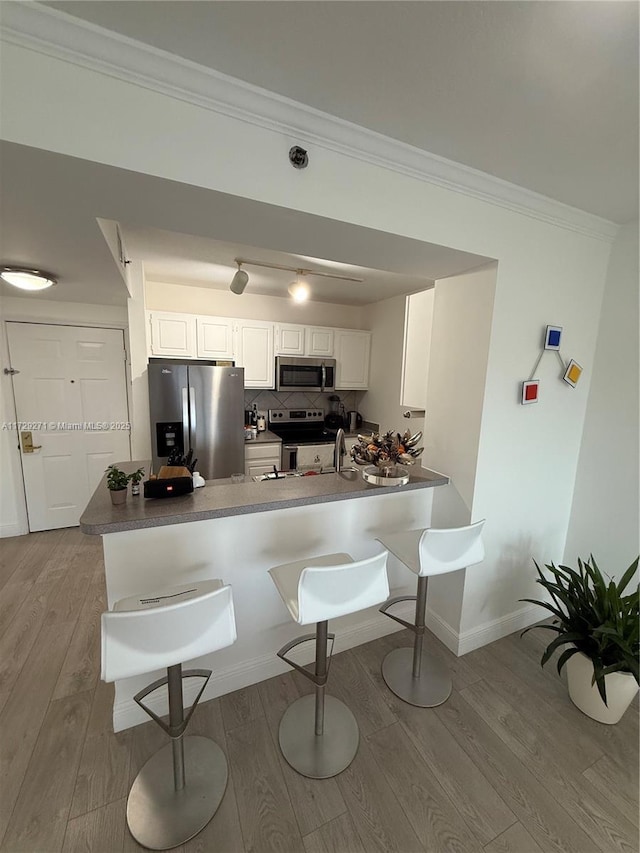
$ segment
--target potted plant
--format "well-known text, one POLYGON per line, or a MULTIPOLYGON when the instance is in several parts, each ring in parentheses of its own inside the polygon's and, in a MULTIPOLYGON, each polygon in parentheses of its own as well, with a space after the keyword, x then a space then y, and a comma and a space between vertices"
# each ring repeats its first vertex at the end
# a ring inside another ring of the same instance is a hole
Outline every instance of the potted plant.
POLYGON ((115 465, 111 465, 106 469, 107 477, 107 487, 110 492, 112 503, 116 505, 122 504, 126 501, 129 476, 115 465))
POLYGON ((566 645, 557 662, 558 673, 566 664, 569 696, 578 708, 592 718, 607 724, 618 723, 638 690, 640 637, 639 618, 639 587, 629 594, 624 594, 638 567, 639 557, 632 563, 617 584, 612 580, 605 581, 592 554, 587 561, 578 560, 578 571, 565 566, 546 565, 551 576, 545 575, 534 560, 538 574, 537 581, 550 593, 551 601, 523 600, 543 607, 554 615, 553 623, 531 626, 521 633, 536 628, 544 628, 557 634, 542 654, 541 665, 545 664, 555 651, 566 645))
POLYGON ((143 478, 144 474, 144 468, 139 468, 134 472, 128 475, 128 479, 131 481, 132 487, 132 495, 139 495, 140 491, 140 483, 143 478))

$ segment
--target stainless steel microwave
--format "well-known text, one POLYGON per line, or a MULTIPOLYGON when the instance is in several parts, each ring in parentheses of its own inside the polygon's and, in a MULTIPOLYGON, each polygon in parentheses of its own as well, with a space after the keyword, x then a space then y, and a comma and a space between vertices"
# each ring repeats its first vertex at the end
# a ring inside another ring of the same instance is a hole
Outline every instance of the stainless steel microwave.
POLYGON ((336 364, 335 359, 323 358, 302 358, 277 356, 276 361, 276 391, 303 391, 330 392, 335 390, 336 364))

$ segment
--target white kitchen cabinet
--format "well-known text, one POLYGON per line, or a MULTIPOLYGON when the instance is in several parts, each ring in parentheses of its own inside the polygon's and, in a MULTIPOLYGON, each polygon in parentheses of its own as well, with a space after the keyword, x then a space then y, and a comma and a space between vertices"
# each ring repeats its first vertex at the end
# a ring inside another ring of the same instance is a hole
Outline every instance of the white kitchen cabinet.
POLYGON ((261 321, 237 320, 235 330, 235 357, 236 365, 244 368, 245 375, 244 380, 246 388, 274 388, 275 382, 274 331, 274 324, 261 321))
POLYGON ((277 324, 275 330, 275 355, 283 355, 317 357, 334 357, 334 328, 320 327, 291 324, 277 324))
POLYGON ((305 329, 305 354, 309 356, 318 357, 333 357, 334 353, 334 328, 307 326, 305 329))
POLYGON ((245 475, 253 477, 266 473, 272 473, 275 468, 280 471, 281 463, 281 442, 264 442, 257 443, 247 442, 245 445, 245 475))
POLYGON ((184 314, 152 311, 149 315, 151 330, 151 355, 158 356, 196 358, 196 316, 191 314, 184 314))
POLYGON ((434 288, 406 296, 403 359, 400 404, 406 408, 420 411, 426 409, 427 389, 427 380, 430 357, 434 296, 434 288))
POLYGON ((234 320, 229 318, 198 316, 196 322, 197 358, 222 359, 234 359, 234 320))
POLYGON ((369 383, 369 370, 371 339, 371 332, 361 331, 336 329, 335 334, 336 381, 336 390, 367 390, 369 383))
POLYGON ((275 327, 275 354, 284 356, 291 355, 305 355, 305 326, 301 325, 287 324, 277 324, 275 327))

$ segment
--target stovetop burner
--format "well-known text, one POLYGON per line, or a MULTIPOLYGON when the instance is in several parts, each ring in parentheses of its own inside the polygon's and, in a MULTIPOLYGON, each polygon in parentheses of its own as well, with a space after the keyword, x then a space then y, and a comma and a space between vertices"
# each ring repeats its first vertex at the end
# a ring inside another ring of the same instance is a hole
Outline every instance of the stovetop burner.
POLYGON ((326 429, 324 425, 324 412, 320 409, 275 409, 269 411, 269 429, 287 444, 314 444, 331 443, 335 441, 336 431, 326 429))

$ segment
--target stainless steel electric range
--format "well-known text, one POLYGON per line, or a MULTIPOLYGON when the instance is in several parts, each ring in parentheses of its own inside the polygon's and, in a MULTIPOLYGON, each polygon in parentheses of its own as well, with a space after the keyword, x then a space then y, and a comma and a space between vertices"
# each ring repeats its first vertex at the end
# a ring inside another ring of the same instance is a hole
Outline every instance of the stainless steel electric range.
POLYGON ((324 423, 324 411, 316 408, 309 409, 271 409, 268 413, 268 429, 282 439, 282 471, 311 470, 334 465, 334 451, 336 431, 326 429, 324 423))

